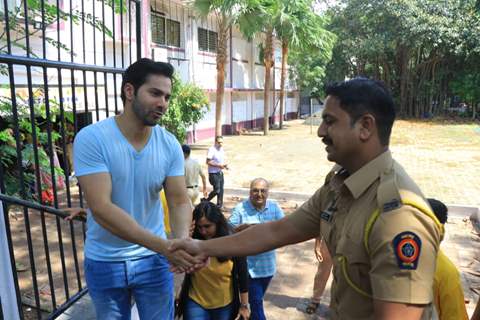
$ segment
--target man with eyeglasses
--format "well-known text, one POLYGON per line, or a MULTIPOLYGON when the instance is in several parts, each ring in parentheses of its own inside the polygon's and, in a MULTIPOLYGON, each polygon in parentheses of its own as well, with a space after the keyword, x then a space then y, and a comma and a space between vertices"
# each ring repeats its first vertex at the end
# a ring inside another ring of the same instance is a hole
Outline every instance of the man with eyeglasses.
MULTIPOLYGON (((235 226, 237 232, 243 230, 252 225, 279 220, 284 217, 284 213, 277 203, 268 199, 269 184, 267 180, 263 178, 256 178, 251 182, 250 187, 249 199, 240 203, 235 207, 229 220, 231 224, 235 226)), ((263 304, 263 298, 265 293, 272 278, 276 271, 276 259, 275 250, 271 250, 257 255, 247 257, 249 276, 249 302, 251 309, 251 320, 261 320, 265 319, 263 304)))

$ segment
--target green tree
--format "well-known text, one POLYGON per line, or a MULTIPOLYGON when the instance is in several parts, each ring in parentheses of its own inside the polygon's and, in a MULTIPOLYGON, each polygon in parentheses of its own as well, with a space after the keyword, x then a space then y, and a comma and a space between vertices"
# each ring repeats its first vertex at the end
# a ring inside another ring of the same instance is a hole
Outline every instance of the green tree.
MULTIPOLYGON (((299 0, 295 1, 285 0, 279 0, 279 7, 274 18, 274 25, 276 37, 281 41, 282 47, 281 77, 280 90, 280 130, 283 125, 284 103, 286 75, 289 50, 291 48, 297 52, 296 57, 308 58, 301 53, 303 52, 316 57, 328 58, 324 61, 328 62, 334 39, 334 35, 325 29, 325 19, 313 11, 312 4, 312 0, 299 0)), ((314 69, 315 73, 318 73, 319 69, 314 69)), ((293 64, 298 66, 298 62, 293 64)))
POLYGON ((329 12, 332 18, 329 29, 338 36, 331 65, 327 78, 331 80, 342 80, 346 77, 362 75, 383 80, 392 90, 401 115, 417 117, 432 111, 435 105, 439 109, 447 107, 452 93, 451 83, 467 60, 479 47, 480 32, 478 14, 475 13, 475 0, 457 0, 444 2, 423 0, 403 0, 397 1, 375 0, 366 2, 359 0, 343 0, 329 12))
POLYGON ((232 27, 236 25, 240 20, 245 21, 250 20, 250 16, 255 12, 259 5, 259 0, 193 0, 193 7, 200 17, 206 17, 209 15, 214 15, 216 19, 218 36, 218 40, 216 58, 217 82, 215 116, 215 136, 222 135, 222 128, 221 115, 224 96, 225 78, 225 67, 227 60, 227 49, 229 33, 232 27))
MULTIPOLYGON (((16 96, 18 115, 18 123, 23 172, 24 186, 20 185, 20 173, 17 167, 17 159, 16 142, 14 134, 14 116, 12 110, 12 102, 10 98, 4 97, 0 97, 0 155, 1 153, 0 161, 3 171, 4 182, 7 194, 29 200, 35 200, 34 194, 37 190, 32 190, 31 186, 35 185, 35 168, 34 151, 31 139, 34 130, 40 146, 47 146, 49 141, 48 134, 45 130, 48 123, 52 124, 51 129, 51 141, 54 150, 56 144, 60 143, 62 138, 59 132, 61 127, 68 128, 65 123, 61 125, 61 109, 57 102, 53 100, 49 100, 49 117, 47 117, 47 111, 45 103, 39 102, 34 104, 34 109, 36 117, 36 123, 32 126, 30 120, 30 112, 28 102, 19 96, 16 96), (26 193, 21 195, 22 186, 26 193)), ((46 172, 50 172, 50 159, 43 147, 38 148, 38 157, 40 170, 46 172)), ((64 112, 64 116, 63 121, 73 123, 73 112, 64 112)), ((55 167, 54 172, 56 177, 65 175, 62 169, 55 167)), ((38 97, 43 97, 42 89, 39 89, 33 94, 38 97)), ((74 134, 67 129, 65 134, 68 136, 74 134)), ((36 200, 39 200, 38 194, 36 200)))
POLYGON ((260 46, 261 58, 263 61, 265 70, 264 75, 264 95, 263 99, 264 107, 264 118, 263 125, 264 135, 268 135, 269 131, 270 96, 271 86, 272 88, 271 70, 274 64, 274 18, 277 14, 279 9, 279 0, 259 0, 261 1, 250 7, 249 15, 244 15, 238 24, 240 30, 247 39, 251 39, 256 36, 264 35, 264 43, 260 46))
POLYGON ((160 121, 160 124, 176 136, 177 139, 182 145, 185 141, 188 127, 200 121, 209 108, 208 98, 200 87, 194 85, 189 83, 182 83, 178 76, 176 74, 173 80, 172 95, 167 111, 160 121))

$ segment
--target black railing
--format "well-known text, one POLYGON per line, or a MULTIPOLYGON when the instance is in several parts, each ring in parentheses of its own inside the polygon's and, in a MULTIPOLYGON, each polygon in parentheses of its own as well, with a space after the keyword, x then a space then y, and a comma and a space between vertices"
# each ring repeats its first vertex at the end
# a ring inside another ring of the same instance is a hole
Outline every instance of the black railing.
POLYGON ((93 0, 52 2, 44 0, 28 1, 17 1, 18 7, 9 7, 13 1, 0 0, 0 199, 3 203, 5 224, 18 309, 21 319, 26 318, 25 310, 31 310, 28 318, 55 318, 87 291, 83 278, 83 245, 86 225, 82 222, 63 222, 64 208, 84 206, 81 189, 76 182, 72 165, 72 144, 74 135, 88 124, 121 112, 120 92, 121 74, 129 64, 141 57, 140 1, 128 0, 97 1, 93 0))

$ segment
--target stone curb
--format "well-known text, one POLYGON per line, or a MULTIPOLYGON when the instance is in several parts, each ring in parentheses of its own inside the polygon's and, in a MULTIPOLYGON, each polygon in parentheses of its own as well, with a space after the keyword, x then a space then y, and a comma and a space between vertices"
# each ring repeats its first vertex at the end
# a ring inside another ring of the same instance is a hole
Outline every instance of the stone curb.
MULTIPOLYGON (((272 199, 277 200, 287 200, 291 201, 304 202, 310 198, 312 194, 299 193, 284 191, 270 191, 268 196, 272 199)), ((478 207, 466 205, 456 204, 446 204, 449 210, 449 215, 455 217, 460 217, 465 218, 475 214, 479 214, 480 210, 478 207)), ((226 195, 245 197, 248 197, 249 193, 249 188, 241 188, 225 187, 224 191, 226 195)))

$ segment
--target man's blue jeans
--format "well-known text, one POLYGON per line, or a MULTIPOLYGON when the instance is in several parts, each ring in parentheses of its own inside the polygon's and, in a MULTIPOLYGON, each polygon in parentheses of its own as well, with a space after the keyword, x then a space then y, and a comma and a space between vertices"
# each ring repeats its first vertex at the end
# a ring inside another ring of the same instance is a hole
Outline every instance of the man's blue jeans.
POLYGON ((248 294, 249 298, 249 302, 251 310, 251 314, 250 319, 253 320, 265 320, 266 318, 264 313, 263 300, 265 293, 272 278, 273 277, 257 278, 249 278, 249 289, 248 294))
POLYGON ((220 308, 214 309, 206 309, 204 308, 193 300, 188 298, 185 304, 185 307, 183 317, 184 320, 228 320, 231 318, 233 310, 233 304, 231 303, 226 306, 220 308))
POLYGON ((173 275, 169 270, 169 263, 163 255, 156 254, 141 259, 118 262, 111 262, 97 261, 85 258, 85 276, 90 295, 95 307, 97 319, 122 320, 130 320, 131 312, 132 296, 136 301, 140 319, 165 320, 173 319, 174 314, 173 275))

